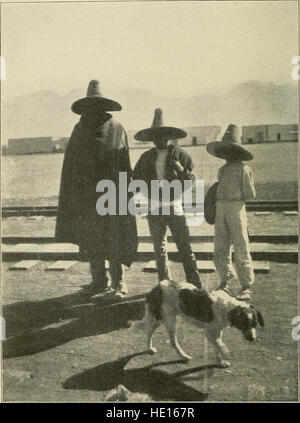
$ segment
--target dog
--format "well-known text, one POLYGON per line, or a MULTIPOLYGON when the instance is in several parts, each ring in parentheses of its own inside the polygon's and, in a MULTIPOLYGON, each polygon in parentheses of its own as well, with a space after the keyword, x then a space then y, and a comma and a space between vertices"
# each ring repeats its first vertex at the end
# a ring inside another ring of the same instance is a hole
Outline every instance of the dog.
POLYGON ((217 356, 217 364, 219 367, 226 368, 230 366, 228 349, 222 340, 222 332, 225 327, 232 326, 240 330, 248 341, 253 342, 257 341, 256 334, 256 328, 258 324, 264 328, 264 320, 262 314, 258 311, 253 306, 238 300, 222 290, 213 291, 209 293, 205 289, 200 289, 189 283, 180 283, 168 280, 162 281, 146 295, 145 317, 142 323, 146 330, 147 340, 147 350, 150 354, 154 354, 158 351, 152 346, 152 340, 155 330, 162 324, 165 326, 168 332, 171 344, 184 361, 189 361, 192 357, 185 353, 179 344, 177 339, 176 328, 176 321, 177 315, 180 315, 192 323, 204 329, 207 339, 214 345, 217 356))

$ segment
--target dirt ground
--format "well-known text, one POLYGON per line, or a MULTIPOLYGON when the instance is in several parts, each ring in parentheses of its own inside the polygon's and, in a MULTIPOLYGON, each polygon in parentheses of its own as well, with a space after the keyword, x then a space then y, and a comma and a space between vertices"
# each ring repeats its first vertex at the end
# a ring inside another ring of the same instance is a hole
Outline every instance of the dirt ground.
MULTIPOLYGON (((179 339, 184 349, 194 357, 188 364, 180 362, 170 345, 164 328, 159 328, 153 341, 159 352, 154 356, 143 354, 145 347, 144 332, 129 327, 129 322, 141 318, 143 311, 143 295, 156 284, 156 274, 143 272, 144 263, 136 263, 126 273, 130 291, 127 299, 117 301, 108 296, 88 297, 80 292, 81 286, 90 282, 88 263, 78 263, 65 272, 47 272, 43 269, 50 263, 42 262, 28 271, 9 271, 7 262, 3 264, 4 285, 4 316, 6 320, 6 340, 4 344, 4 370, 3 389, 4 401, 65 402, 103 402, 112 389, 123 383, 131 392, 147 393, 154 401, 246 401, 255 400, 278 401, 297 400, 297 344, 291 337, 292 326, 291 321, 297 313, 297 264, 271 263, 271 273, 266 275, 256 275, 253 303, 262 313, 265 319, 265 329, 259 329, 260 342, 253 345, 248 343, 236 329, 226 328, 223 338, 230 350, 232 367, 226 370, 215 368, 211 345, 206 349, 202 331, 182 321, 179 330, 179 339)), ((216 274, 205 274, 201 277, 208 290, 216 288, 218 284, 216 274)), ((179 280, 184 279, 181 263, 171 263, 173 278, 179 280)), ((233 281, 234 291, 239 289, 237 282, 233 281)))
MULTIPOLYGON (((286 215, 282 212, 273 212, 269 215, 262 215, 258 216, 253 212, 248 212, 248 228, 251 235, 267 234, 274 235, 294 235, 298 233, 297 223, 298 219, 298 215, 286 215)), ((31 217, 18 217, 3 218, 2 222, 2 236, 38 236, 53 237, 55 233, 55 227, 56 217, 35 216, 31 217)), ((190 226, 190 235, 213 235, 214 231, 214 226, 210 225, 204 221, 200 226, 190 226)), ((137 217, 138 233, 140 235, 150 235, 146 218, 137 217)))

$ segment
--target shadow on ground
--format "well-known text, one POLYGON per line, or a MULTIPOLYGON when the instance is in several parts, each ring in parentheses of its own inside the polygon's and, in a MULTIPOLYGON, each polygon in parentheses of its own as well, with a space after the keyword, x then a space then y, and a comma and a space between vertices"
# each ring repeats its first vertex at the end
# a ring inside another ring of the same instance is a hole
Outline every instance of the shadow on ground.
POLYGON ((4 342, 3 357, 8 358, 30 355, 47 350, 66 343, 75 339, 102 334, 128 327, 128 322, 142 318, 144 308, 143 301, 143 295, 138 295, 125 300, 116 300, 108 296, 93 298, 79 292, 61 297, 38 301, 19 302, 4 307, 3 311, 6 322, 6 332, 8 339, 4 342))
MULTIPOLYGON (((132 392, 144 393, 149 395, 155 401, 203 401, 207 399, 208 393, 203 393, 184 383, 180 378, 181 375, 185 375, 203 371, 217 366, 207 365, 209 366, 200 366, 171 374, 157 368, 183 362, 180 360, 156 363, 142 368, 124 369, 130 360, 140 355, 146 354, 146 351, 141 353, 137 353, 123 357, 115 361, 105 363, 101 365, 68 378, 63 384, 64 389, 102 391, 107 391, 112 389, 121 384, 132 392)), ((203 378, 200 375, 199 379, 203 378)))

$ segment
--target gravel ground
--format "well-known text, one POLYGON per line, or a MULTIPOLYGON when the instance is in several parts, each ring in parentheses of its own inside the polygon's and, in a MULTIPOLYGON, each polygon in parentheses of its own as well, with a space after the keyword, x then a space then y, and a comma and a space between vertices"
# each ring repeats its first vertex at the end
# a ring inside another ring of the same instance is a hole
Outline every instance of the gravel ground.
MULTIPOLYGON (((80 294, 80 287, 90 281, 89 267, 87 263, 78 263, 65 272, 44 272, 48 262, 41 262, 29 271, 8 272, 9 263, 3 263, 4 287, 4 314, 7 326, 7 339, 4 344, 4 401, 90 401, 95 402, 104 401, 108 393, 121 383, 131 391, 146 394, 155 401, 244 401, 257 400, 278 401, 297 400, 297 343, 291 339, 291 320, 297 314, 297 264, 271 263, 270 275, 256 275, 253 303, 260 309, 266 319, 266 328, 260 331, 261 342, 253 346, 243 340, 240 333, 233 329, 226 329, 224 336, 232 355, 232 367, 226 371, 207 367, 207 362, 212 362, 212 348, 207 358, 204 348, 202 332, 184 322, 179 327, 179 337, 184 348, 192 353, 194 359, 188 364, 179 363, 176 355, 169 345, 164 329, 159 329, 154 342, 159 349, 157 356, 139 355, 145 348, 143 333, 128 329, 128 321, 140 318, 142 313, 141 304, 129 309, 122 305, 115 307, 110 299, 98 297, 88 298, 80 294)), ((54 236, 55 217, 14 217, 2 219, 2 236, 54 236)), ((297 216, 286 216, 281 212, 274 212, 269 216, 258 216, 248 212, 250 234, 297 234, 297 216)), ((130 287, 129 297, 139 299, 156 284, 156 274, 143 272, 144 263, 134 263, 133 267, 125 273, 130 287)), ((204 223, 199 227, 191 227, 191 235, 213 234, 213 226, 204 223)), ((215 289, 218 285, 217 274, 201 276, 208 289, 215 289)), ((140 235, 149 235, 146 219, 138 218, 138 231, 140 235)), ((172 272, 175 279, 183 279, 182 265, 172 262, 172 272)), ((275 248, 298 249, 296 244, 285 246, 278 243, 275 248)), ((237 281, 233 281, 233 287, 236 293, 239 288, 237 281)))
MULTIPOLYGON (((206 357, 201 330, 184 322, 180 322, 179 337, 182 347, 193 355, 193 360, 187 364, 180 363, 169 343, 164 329, 160 328, 155 336, 154 343, 159 350, 156 356, 140 355, 145 348, 144 333, 134 329, 128 329, 128 322, 142 317, 142 308, 134 306, 129 308, 112 303, 109 298, 87 297, 80 294, 80 287, 90 281, 88 263, 78 263, 66 272, 45 272, 44 268, 50 263, 41 263, 28 271, 8 272, 8 264, 4 262, 3 269, 5 282, 4 299, 4 315, 7 325, 7 339, 4 343, 4 401, 67 401, 71 402, 84 401, 98 402, 105 401, 107 394, 119 384, 123 384, 132 392, 144 393, 157 401, 246 401, 253 400, 284 401, 297 399, 297 344, 291 337, 292 326, 291 321, 297 313, 297 264, 271 263, 270 275, 256 275, 253 303, 262 313, 265 319, 265 329, 259 329, 260 342, 254 345, 247 343, 236 329, 226 328, 224 339, 231 352, 232 367, 227 370, 206 367, 208 363, 214 363, 211 346, 206 357)), ((156 274, 142 272, 144 263, 135 263, 126 275, 130 290, 129 298, 139 298, 156 284, 156 274)), ((216 274, 202 275, 202 280, 208 289, 217 288, 218 282, 216 274)), ((172 272, 176 280, 183 280, 182 266, 178 263, 172 263, 172 272)), ((240 288, 234 279, 232 285, 235 292, 240 288)))

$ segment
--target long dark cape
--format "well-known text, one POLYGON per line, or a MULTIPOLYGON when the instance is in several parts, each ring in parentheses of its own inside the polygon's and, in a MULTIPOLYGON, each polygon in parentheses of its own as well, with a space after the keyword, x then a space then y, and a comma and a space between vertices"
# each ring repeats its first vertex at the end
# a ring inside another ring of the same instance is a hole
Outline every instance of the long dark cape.
POLYGON ((58 241, 78 244, 83 249, 102 249, 105 259, 113 259, 119 261, 127 266, 131 265, 135 257, 137 249, 137 230, 135 216, 128 214, 124 216, 117 215, 98 216, 96 209, 96 202, 101 194, 96 192, 96 186, 99 181, 105 179, 113 180, 118 188, 119 172, 128 172, 128 184, 131 179, 131 169, 126 134, 122 126, 112 119, 110 115, 106 115, 97 125, 90 125, 82 119, 74 128, 65 153, 61 177, 58 211, 55 236, 58 241))

